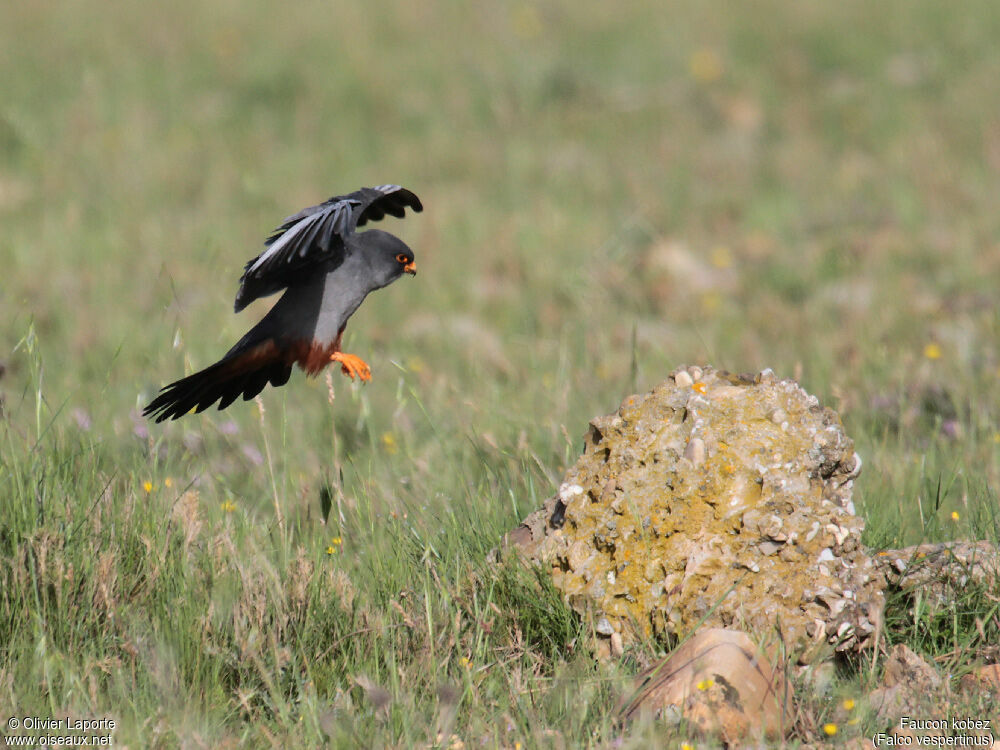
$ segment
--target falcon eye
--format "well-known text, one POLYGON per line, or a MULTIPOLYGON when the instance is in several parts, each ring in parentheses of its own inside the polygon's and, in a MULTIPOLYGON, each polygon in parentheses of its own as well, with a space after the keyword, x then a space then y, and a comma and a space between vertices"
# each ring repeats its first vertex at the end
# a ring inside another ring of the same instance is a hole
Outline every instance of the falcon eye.
POLYGON ((404 253, 400 253, 395 256, 396 261, 401 264, 405 264, 409 262, 408 258, 404 253))

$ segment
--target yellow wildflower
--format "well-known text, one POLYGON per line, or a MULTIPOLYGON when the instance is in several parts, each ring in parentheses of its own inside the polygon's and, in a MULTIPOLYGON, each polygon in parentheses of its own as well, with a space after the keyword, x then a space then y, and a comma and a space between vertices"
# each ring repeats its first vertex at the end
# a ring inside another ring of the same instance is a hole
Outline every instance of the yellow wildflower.
POLYGON ((170 489, 173 485, 173 481, 171 477, 168 477, 164 479, 164 486, 170 489))
POLYGON ((544 30, 542 18, 536 6, 528 3, 522 3, 514 8, 511 14, 511 25, 514 32, 520 39, 531 40, 540 37, 544 30))
POLYGON ((926 358, 932 360, 940 359, 942 355, 941 346, 934 342, 930 342, 924 348, 923 353, 926 358))
POLYGON ((222 510, 227 513, 230 513, 236 510, 236 504, 227 498, 220 506, 222 510))
POLYGON ((732 266, 733 260, 731 251, 726 245, 719 245, 712 249, 710 253, 710 261, 713 266, 718 269, 726 269, 732 266))
POLYGON ((849 711, 853 710, 856 704, 854 700, 850 698, 843 700, 842 705, 845 711, 849 711))
POLYGON ((951 514, 951 519, 956 522, 960 519, 960 515, 957 511, 953 511, 951 514))
POLYGON ((154 486, 152 482, 148 480, 143 483, 143 488, 146 493, 150 493, 152 490, 154 486))
POLYGON ((702 294, 700 301, 702 310, 707 314, 714 314, 720 309, 722 302, 722 296, 717 292, 711 291, 702 294))
POLYGON ((837 734, 838 728, 836 724, 828 723, 823 725, 823 730, 825 734, 831 737, 837 734))
POLYGON ((722 77, 724 70, 723 61, 715 50, 708 48, 700 48, 692 53, 688 62, 689 71, 692 77, 699 83, 711 83, 722 77))
POLYGON ((397 453, 398 449, 398 445, 395 437, 393 433, 388 430, 381 435, 381 440, 385 449, 388 454, 393 455, 397 453))

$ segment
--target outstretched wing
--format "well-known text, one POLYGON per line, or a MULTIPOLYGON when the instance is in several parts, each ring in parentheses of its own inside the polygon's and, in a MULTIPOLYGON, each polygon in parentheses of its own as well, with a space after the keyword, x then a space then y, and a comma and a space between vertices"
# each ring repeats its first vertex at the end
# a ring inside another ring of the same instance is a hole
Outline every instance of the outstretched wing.
POLYGON ((309 207, 287 218, 265 242, 267 249, 246 264, 235 303, 235 311, 239 312, 255 299, 275 293, 288 286, 303 274, 322 264, 335 268, 344 260, 346 238, 359 226, 382 219, 386 214, 403 218, 407 207, 417 212, 422 211, 422 204, 414 193, 397 185, 383 185, 372 188, 363 188, 346 196, 335 196, 318 205, 309 207))

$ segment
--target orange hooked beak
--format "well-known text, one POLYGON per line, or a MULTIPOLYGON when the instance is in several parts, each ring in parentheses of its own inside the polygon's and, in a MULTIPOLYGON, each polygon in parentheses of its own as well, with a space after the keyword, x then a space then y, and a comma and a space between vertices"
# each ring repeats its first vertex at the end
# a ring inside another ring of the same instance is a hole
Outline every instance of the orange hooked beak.
POLYGON ((416 265, 415 261, 411 261, 404 266, 404 272, 412 275, 416 275, 416 265))

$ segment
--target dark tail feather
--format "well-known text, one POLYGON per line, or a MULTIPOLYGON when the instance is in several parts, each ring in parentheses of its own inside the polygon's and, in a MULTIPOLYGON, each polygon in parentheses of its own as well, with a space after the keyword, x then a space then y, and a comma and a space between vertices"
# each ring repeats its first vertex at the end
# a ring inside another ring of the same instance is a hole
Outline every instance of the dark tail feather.
POLYGON ((272 338, 252 346, 242 348, 239 344, 221 360, 205 369, 168 385, 143 409, 143 416, 155 417, 156 422, 179 418, 192 411, 201 412, 219 400, 219 410, 227 407, 241 394, 246 401, 259 394, 269 382, 275 386, 285 385, 290 376, 293 362, 278 349, 272 338))

